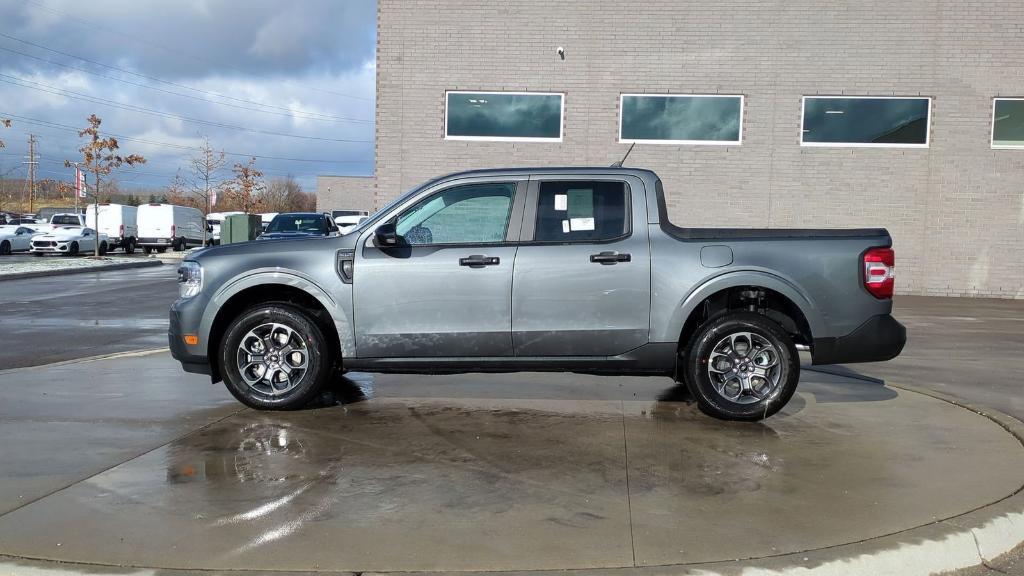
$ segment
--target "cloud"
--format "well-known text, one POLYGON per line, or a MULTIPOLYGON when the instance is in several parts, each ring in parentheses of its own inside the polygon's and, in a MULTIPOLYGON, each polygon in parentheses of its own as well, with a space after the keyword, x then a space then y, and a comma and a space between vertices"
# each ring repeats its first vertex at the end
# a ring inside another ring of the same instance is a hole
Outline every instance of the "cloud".
POLYGON ((58 175, 58 162, 71 157, 80 144, 73 129, 82 127, 91 112, 103 118, 103 129, 122 136, 123 151, 144 153, 150 162, 131 173, 133 184, 163 186, 187 160, 192 148, 206 135, 215 147, 264 157, 332 160, 328 163, 259 159, 256 164, 270 176, 293 174, 310 190, 316 174, 369 174, 373 165, 375 2, 312 0, 300 5, 267 1, 236 3, 221 1, 162 2, 158 0, 80 3, 69 0, 0 0, 0 20, 5 23, 0 36, 0 117, 11 117, 15 125, 3 135, 9 147, 0 153, 0 171, 15 166, 25 152, 25 134, 30 131, 38 135, 40 152, 58 175))

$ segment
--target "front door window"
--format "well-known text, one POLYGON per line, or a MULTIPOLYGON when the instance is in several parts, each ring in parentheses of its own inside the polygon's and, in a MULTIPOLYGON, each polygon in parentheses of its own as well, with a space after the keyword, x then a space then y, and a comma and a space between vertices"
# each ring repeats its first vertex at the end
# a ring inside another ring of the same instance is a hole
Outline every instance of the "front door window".
POLYGON ((396 226, 397 233, 410 245, 466 244, 482 244, 504 242, 516 186, 512 183, 488 183, 453 187, 424 199, 399 216, 396 226))

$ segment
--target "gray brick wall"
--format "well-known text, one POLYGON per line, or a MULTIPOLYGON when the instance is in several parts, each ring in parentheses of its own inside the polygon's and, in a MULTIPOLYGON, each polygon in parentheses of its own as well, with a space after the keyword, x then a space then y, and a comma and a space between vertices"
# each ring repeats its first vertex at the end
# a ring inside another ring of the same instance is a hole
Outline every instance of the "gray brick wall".
POLYGON ((745 94, 742 146, 637 145, 626 164, 656 169, 665 182, 671 218, 681 225, 800 227, 886 226, 893 234, 897 251, 899 293, 1024 298, 1024 150, 990 150, 992 96, 1024 96, 1024 3, 1017 0, 925 0, 837 2, 814 0, 634 0, 554 2, 547 0, 514 0, 503 3, 437 0, 378 0, 377 162, 375 179, 364 187, 378 205, 426 178, 450 171, 480 167, 527 165, 607 165, 621 157, 629 145, 617 143, 618 95, 624 92, 745 94), (923 95, 932 97, 931 147, 927 149, 803 148, 799 146, 801 95, 923 95), (443 140, 444 91, 450 89, 566 92, 564 141, 560 143, 465 142, 443 140), (558 46, 566 47, 564 62, 555 54, 558 46))
POLYGON ((373 211, 374 196, 373 187, 376 178, 360 176, 317 176, 317 211, 328 211, 338 209, 359 209, 373 211))

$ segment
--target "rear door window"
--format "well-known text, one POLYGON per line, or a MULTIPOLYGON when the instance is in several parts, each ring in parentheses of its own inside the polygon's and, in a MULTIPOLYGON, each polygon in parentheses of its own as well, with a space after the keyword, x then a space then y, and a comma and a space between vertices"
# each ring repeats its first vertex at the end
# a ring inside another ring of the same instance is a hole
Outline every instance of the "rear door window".
POLYGON ((611 181, 549 181, 540 183, 534 240, 544 242, 595 242, 611 240, 627 236, 630 232, 629 190, 625 182, 611 181))

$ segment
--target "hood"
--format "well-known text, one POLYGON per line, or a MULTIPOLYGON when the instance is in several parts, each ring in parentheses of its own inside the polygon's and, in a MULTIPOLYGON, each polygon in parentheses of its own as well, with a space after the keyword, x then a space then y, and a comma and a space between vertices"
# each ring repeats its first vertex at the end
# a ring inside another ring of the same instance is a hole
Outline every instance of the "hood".
POLYGON ((350 249, 354 247, 356 236, 337 236, 333 237, 313 236, 292 236, 280 238, 268 238, 263 241, 244 242, 231 244, 222 244, 191 251, 187 254, 186 259, 197 261, 204 265, 211 264, 220 258, 255 257, 272 255, 276 253, 291 253, 309 250, 325 250, 350 249))
POLYGON ((289 238, 305 238, 326 237, 322 234, 313 232, 301 231, 293 231, 289 232, 277 232, 265 233, 256 238, 259 240, 286 239, 289 238))
MULTIPOLYGON (((34 236, 42 239, 51 240, 76 240, 82 238, 82 228, 58 228, 46 233, 34 236)), ((107 236, 104 234, 100 234, 101 238, 107 236)))

